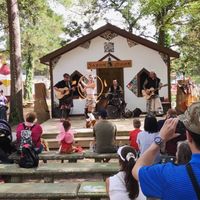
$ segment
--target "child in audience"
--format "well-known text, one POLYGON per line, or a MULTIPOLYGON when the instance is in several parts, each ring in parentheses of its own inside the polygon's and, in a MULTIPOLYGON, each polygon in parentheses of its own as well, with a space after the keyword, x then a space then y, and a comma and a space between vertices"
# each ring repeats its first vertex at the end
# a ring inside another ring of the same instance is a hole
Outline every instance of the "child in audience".
POLYGON ((142 200, 146 199, 139 191, 139 185, 135 178, 131 175, 132 167, 135 165, 137 153, 136 153, 135 149, 130 146, 126 145, 120 147, 117 152, 119 156, 119 163, 121 167, 121 169, 117 174, 106 179, 106 189, 110 200, 119 200, 117 199, 130 200, 135 199, 142 200))
POLYGON ((176 156, 176 163, 179 164, 187 164, 191 159, 192 153, 189 146, 187 141, 180 141, 179 143, 178 141, 176 156))
MULTIPOLYGON (((137 141, 138 146, 140 151, 140 155, 142 155, 149 147, 154 142, 154 138, 158 136, 159 135, 158 128, 157 120, 155 116, 151 114, 147 114, 144 121, 144 131, 142 131, 138 134, 137 141)), ((156 157, 155 162, 156 163, 160 161, 160 154, 158 153, 156 157)))
POLYGON ((136 141, 137 141, 137 137, 138 135, 141 131, 140 126, 141 128, 141 123, 140 119, 135 119, 134 118, 133 123, 134 130, 133 130, 129 132, 130 138, 129 136, 130 146, 132 146, 138 153, 139 149, 138 145, 136 141))
POLYGON ((77 147, 73 146, 74 138, 74 132, 70 129, 71 127, 71 123, 69 121, 65 121, 61 124, 63 125, 63 130, 61 130, 61 132, 56 138, 59 142, 60 144, 59 153, 69 153, 78 152, 82 152, 82 148, 81 147, 77 147))

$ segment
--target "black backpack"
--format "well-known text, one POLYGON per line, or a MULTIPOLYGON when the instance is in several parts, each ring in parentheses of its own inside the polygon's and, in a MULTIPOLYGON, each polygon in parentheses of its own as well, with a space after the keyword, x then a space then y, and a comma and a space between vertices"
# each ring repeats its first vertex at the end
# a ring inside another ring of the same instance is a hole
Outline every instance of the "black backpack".
POLYGON ((37 167, 39 163, 39 159, 38 155, 32 146, 28 144, 24 144, 22 148, 22 149, 19 162, 19 166, 23 168, 32 168, 37 167))

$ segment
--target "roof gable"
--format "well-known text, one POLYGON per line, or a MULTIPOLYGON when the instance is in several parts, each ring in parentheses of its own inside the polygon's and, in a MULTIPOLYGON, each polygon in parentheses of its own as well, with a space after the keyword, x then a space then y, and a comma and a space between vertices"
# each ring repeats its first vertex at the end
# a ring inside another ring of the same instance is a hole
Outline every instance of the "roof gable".
POLYGON ((73 49, 90 40, 98 36, 100 36, 107 31, 109 31, 126 38, 132 40, 137 43, 145 46, 168 55, 171 57, 179 57, 179 53, 176 52, 168 48, 164 47, 161 46, 155 43, 126 31, 108 23, 109 24, 107 24, 76 40, 52 52, 40 58, 40 62, 44 64, 48 64, 50 61, 51 60, 73 49))

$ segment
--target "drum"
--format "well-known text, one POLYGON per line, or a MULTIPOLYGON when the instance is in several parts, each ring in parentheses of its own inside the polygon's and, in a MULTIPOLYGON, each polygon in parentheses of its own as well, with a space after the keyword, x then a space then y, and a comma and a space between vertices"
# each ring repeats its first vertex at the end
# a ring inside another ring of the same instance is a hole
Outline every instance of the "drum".
POLYGON ((105 96, 104 96, 100 97, 100 98, 97 104, 96 105, 96 111, 98 112, 103 109, 106 110, 107 106, 109 101, 108 100, 105 96))
POLYGON ((108 118, 111 119, 115 119, 120 117, 120 112, 119 108, 113 105, 109 105, 107 106, 107 110, 108 118))

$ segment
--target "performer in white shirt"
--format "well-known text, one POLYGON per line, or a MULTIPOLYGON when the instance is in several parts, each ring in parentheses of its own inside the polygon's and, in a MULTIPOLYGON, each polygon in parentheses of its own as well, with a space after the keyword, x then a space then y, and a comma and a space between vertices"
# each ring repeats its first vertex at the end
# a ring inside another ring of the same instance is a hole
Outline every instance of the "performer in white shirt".
POLYGON ((93 114, 94 111, 96 106, 96 99, 95 95, 96 87, 96 83, 95 83, 93 75, 89 74, 88 78, 88 82, 86 83, 81 79, 79 86, 82 92, 84 92, 86 95, 85 115, 86 117, 86 128, 90 128, 92 125, 93 127, 96 122, 96 120, 93 114))

